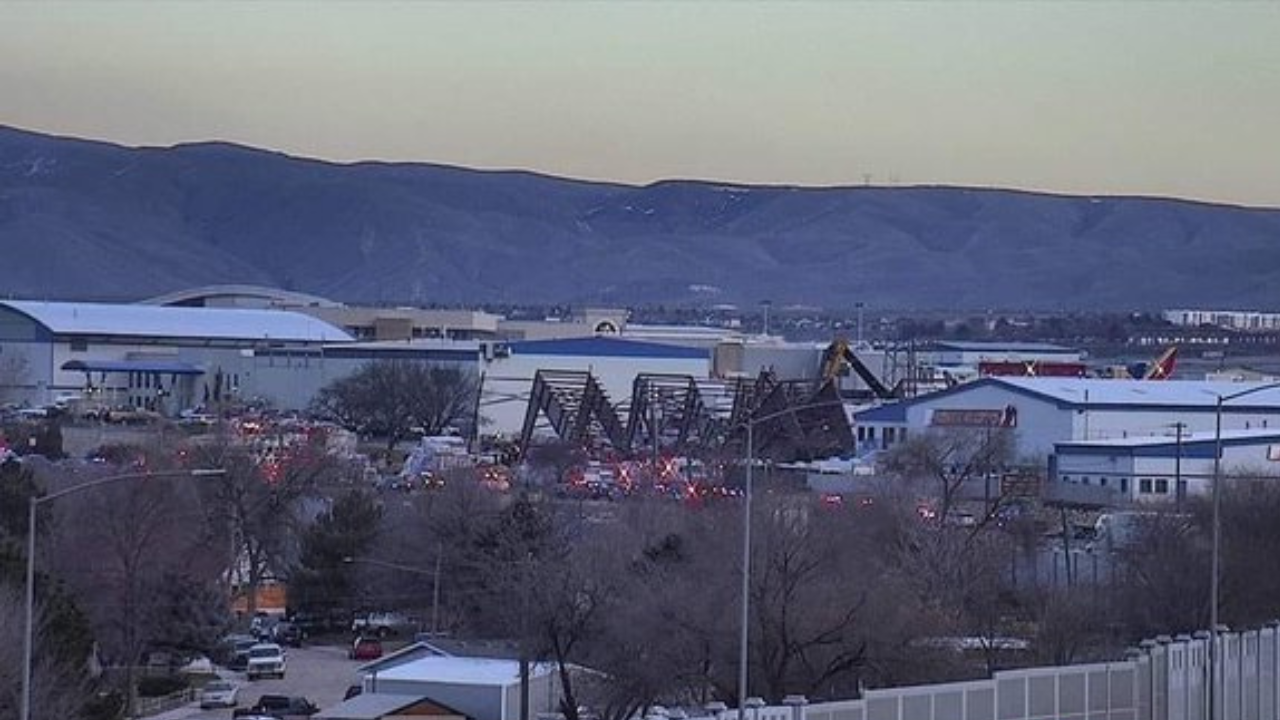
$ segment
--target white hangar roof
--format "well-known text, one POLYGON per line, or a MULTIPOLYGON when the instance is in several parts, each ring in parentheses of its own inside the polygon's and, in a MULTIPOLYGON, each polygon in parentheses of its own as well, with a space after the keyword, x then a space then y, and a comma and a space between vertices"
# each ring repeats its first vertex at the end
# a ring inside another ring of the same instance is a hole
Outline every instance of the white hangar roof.
POLYGON ((327 323, 300 313, 279 310, 179 307, 121 304, 27 301, 0 301, 0 308, 7 308, 27 316, 54 334, 226 340, 259 340, 289 342, 349 342, 353 340, 347 333, 327 323))
POLYGON ((1262 410, 1280 413, 1280 386, 1273 383, 1218 381, 1144 380, 1119 380, 1086 378, 1008 377, 987 377, 940 391, 858 412, 855 416, 858 422, 905 423, 907 409, 926 403, 932 403, 987 388, 1003 389, 1067 409, 1185 411, 1214 411, 1219 395, 1224 399, 1224 412, 1262 410))
POLYGON ((1266 383, 1215 381, 1165 380, 1110 380, 1081 378, 990 378, 994 384, 1006 386, 1051 400, 1063 405, 1082 408, 1095 408, 1109 406, 1201 408, 1213 409, 1219 396, 1228 399, 1227 406, 1238 408, 1247 407, 1280 407, 1280 386, 1266 389, 1266 383), (1228 400, 1234 396, 1240 396, 1236 401, 1228 400))

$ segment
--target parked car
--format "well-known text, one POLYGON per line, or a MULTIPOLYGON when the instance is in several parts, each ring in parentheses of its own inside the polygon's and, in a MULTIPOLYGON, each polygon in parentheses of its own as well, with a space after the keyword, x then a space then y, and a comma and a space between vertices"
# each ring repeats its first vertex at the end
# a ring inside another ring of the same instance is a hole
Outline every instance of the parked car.
POLYGON ((319 711, 318 707, 306 698, 301 696, 267 695, 262 695, 255 705, 234 711, 233 718, 240 720, 262 716, 278 718, 280 720, 305 720, 319 711))
POLYGON ((279 622, 272 629, 273 640, 277 643, 294 647, 301 647, 305 634, 300 626, 294 623, 288 622, 279 622))
POLYGON ((283 679, 286 673, 286 653, 278 644, 270 643, 259 643, 249 649, 248 660, 246 674, 250 681, 263 677, 277 677, 283 679))
POLYGON ((250 622, 250 633, 261 642, 272 642, 274 629, 279 619, 262 611, 258 611, 250 622))
POLYGON ((359 660, 371 660, 381 658, 384 652, 380 640, 361 636, 355 639, 348 653, 350 659, 359 660))
POLYGON ((200 694, 200 707, 204 709, 229 707, 234 708, 238 703, 239 685, 231 681, 217 680, 205 685, 200 694))
POLYGON ((249 649, 258 642, 253 636, 234 634, 225 637, 219 647, 215 659, 229 669, 238 671, 242 671, 247 668, 249 649))

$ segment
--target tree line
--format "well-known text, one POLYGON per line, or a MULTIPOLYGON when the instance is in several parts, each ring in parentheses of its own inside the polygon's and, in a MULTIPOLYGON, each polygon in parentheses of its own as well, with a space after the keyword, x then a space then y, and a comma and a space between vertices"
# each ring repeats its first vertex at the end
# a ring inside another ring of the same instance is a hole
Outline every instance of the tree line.
MULTIPOLYGON (((448 475, 442 488, 386 501, 320 447, 301 447, 288 465, 268 475, 244 446, 215 438, 181 448, 119 448, 107 468, 27 462, 0 466, 0 611, 20 618, 28 498, 103 474, 219 466, 226 474, 207 479, 152 477, 72 495, 42 508, 37 557, 36 717, 112 717, 93 700, 120 677, 93 673, 94 665, 127 669, 162 650, 178 657, 209 652, 233 623, 230 594, 275 578, 288 584, 291 608, 299 612, 407 611, 422 620, 422 629, 460 638, 504 639, 521 658, 555 666, 568 720, 578 720, 582 707, 607 720, 623 720, 650 706, 737 699, 743 505, 734 499, 677 502, 650 497, 611 502, 561 499, 541 485, 494 493, 463 472, 448 475)), ((962 483, 1013 465, 1008 435, 989 432, 914 437, 885 462, 891 473, 874 492, 839 503, 823 503, 812 493, 761 485, 754 505, 749 594, 749 693, 773 702, 797 693, 815 700, 856 696, 863 688, 964 679, 1015 665, 1074 662, 1115 657, 1142 638, 1203 629, 1209 618, 1209 510, 1192 501, 1187 515, 1155 515, 1133 547, 1106 556, 1106 574, 1054 583, 1030 582, 1019 570, 1019 560, 1044 549, 1052 513, 1005 513, 1012 500, 1000 494, 963 513, 962 483)), ((1234 626, 1256 625, 1273 618, 1278 598, 1280 492, 1265 483, 1235 479, 1227 484, 1223 513, 1222 618, 1234 626)), ((21 623, 0 624, 0 716, 17 710, 21 623)))

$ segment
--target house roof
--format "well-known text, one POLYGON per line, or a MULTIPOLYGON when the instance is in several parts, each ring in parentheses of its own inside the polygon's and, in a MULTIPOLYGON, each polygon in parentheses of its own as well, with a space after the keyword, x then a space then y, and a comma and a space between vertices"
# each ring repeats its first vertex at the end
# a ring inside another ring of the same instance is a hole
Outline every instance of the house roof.
POLYGON ((582 337, 561 339, 524 341, 509 344, 512 355, 588 356, 593 357, 634 357, 676 359, 698 359, 709 360, 708 350, 702 349, 610 337, 582 337))
MULTIPOLYGON (((377 677, 382 680, 414 681, 428 683, 506 687, 520 683, 519 662, 514 660, 429 656, 415 659, 377 671, 377 677)), ((534 676, 541 676, 550 673, 548 665, 531 666, 530 673, 534 676)))
POLYGON ((514 642, 502 640, 471 640, 443 637, 432 637, 422 634, 413 642, 397 650, 365 664, 356 670, 361 673, 382 673, 385 669, 405 664, 422 657, 468 657, 486 659, 519 660, 519 648, 514 642))
POLYGON ((451 637, 430 637, 419 640, 420 644, 441 656, 466 657, 477 657, 495 659, 515 660, 520 658, 520 649, 517 643, 507 640, 483 639, 466 639, 451 637))
POLYGON ((303 342, 349 342, 353 339, 345 332, 327 323, 300 313, 278 310, 182 307, 122 304, 27 301, 0 301, 0 306, 27 316, 54 334, 228 340, 303 342))
POLYGON ((313 717, 323 720, 378 720, 387 715, 425 701, 440 707, 455 715, 466 717, 466 714, 435 701, 424 695, 414 695, 375 693, 363 693, 318 713, 313 717))
POLYGON ((902 402, 891 402, 855 412, 854 417, 855 422, 868 423, 906 423, 906 404, 902 402))

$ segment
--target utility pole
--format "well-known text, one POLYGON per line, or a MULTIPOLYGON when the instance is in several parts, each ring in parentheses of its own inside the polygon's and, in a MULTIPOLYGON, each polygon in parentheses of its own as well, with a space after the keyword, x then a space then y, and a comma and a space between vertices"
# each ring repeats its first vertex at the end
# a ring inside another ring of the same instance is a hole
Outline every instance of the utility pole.
POLYGON ((865 304, 860 301, 855 303, 855 307, 857 312, 857 334, 855 347, 859 349, 861 348, 863 341, 863 312, 865 304))
POLYGON ((1182 512, 1186 494, 1186 489, 1181 474, 1182 446, 1183 432, 1186 427, 1184 422, 1179 421, 1172 424, 1176 431, 1175 454, 1175 468, 1174 472, 1175 476, 1175 509, 1178 514, 1182 512))
POLYGON ((433 587, 432 610, 431 631, 433 637, 438 637, 439 631, 438 618, 439 620, 440 588, 441 572, 443 548, 443 541, 437 543, 437 553, 435 563, 433 578, 433 587))

